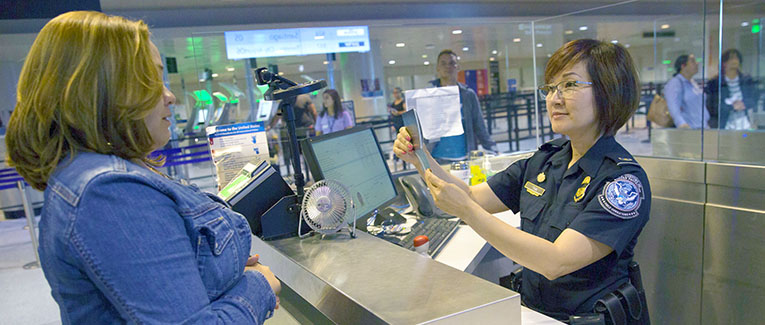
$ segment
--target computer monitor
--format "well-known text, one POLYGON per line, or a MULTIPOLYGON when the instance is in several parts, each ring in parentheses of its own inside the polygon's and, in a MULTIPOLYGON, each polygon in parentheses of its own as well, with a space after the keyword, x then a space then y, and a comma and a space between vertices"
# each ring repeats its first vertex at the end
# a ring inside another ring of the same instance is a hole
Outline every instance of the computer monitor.
POLYGON ((268 121, 270 118, 274 109, 275 105, 274 104, 278 102, 276 101, 272 101, 264 100, 264 99, 259 101, 257 117, 256 116, 256 121, 268 121))
POLYGON ((342 101, 341 104, 344 110, 349 111, 351 114, 352 119, 354 122, 354 126, 356 123, 356 116, 354 102, 351 100, 345 100, 347 101, 342 101))
POLYGON ((397 192, 387 165, 372 128, 368 126, 359 126, 349 129, 306 139, 302 142, 303 154, 315 180, 330 179, 338 181, 346 186, 353 198, 356 209, 357 219, 370 217, 377 209, 386 207, 397 198, 397 192))

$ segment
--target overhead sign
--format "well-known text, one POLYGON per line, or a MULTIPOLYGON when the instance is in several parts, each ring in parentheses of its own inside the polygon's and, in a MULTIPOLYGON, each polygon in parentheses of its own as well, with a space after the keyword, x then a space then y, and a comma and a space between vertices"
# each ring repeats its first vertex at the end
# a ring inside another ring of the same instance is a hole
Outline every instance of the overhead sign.
POLYGON ((284 29, 237 31, 224 32, 227 56, 230 60, 250 58, 302 55, 347 52, 366 52, 370 50, 368 26, 346 26, 340 27, 302 28, 284 29))

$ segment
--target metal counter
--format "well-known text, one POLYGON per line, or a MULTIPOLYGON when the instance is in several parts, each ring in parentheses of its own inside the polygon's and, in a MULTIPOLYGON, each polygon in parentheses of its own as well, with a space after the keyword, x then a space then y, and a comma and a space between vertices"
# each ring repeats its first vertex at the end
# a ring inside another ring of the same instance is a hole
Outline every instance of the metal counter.
POLYGON ((652 190, 652 202, 650 220, 641 234, 635 250, 635 256, 641 267, 652 322, 658 324, 756 324, 765 319, 765 278, 761 275, 765 264, 765 240, 762 235, 765 229, 765 166, 644 157, 636 157, 648 174, 652 190))
POLYGON ((340 324, 460 324, 471 323, 492 324, 521 324, 520 294, 514 292, 471 275, 460 271, 362 232, 357 232, 357 238, 351 240, 347 234, 330 235, 323 239, 319 236, 313 236, 302 240, 296 237, 271 241, 265 241, 253 236, 252 253, 260 254, 260 260, 272 270, 283 283, 332 322, 340 324))

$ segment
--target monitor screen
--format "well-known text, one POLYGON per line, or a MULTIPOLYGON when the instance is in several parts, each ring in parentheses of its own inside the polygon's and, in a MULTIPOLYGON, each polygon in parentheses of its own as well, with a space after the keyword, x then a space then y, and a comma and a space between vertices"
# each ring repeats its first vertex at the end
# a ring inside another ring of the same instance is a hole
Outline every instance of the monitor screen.
POLYGON ((349 111, 354 122, 354 126, 355 125, 356 117, 354 102, 352 100, 348 100, 346 101, 342 101, 341 104, 344 110, 345 110, 349 111))
POLYGON ((346 186, 353 197, 356 208, 357 218, 368 217, 378 208, 386 207, 396 198, 397 194, 391 175, 372 128, 365 126, 360 126, 345 130, 307 139, 302 142, 304 155, 315 180, 330 179, 338 181, 346 186))
POLYGON ((257 121, 267 121, 269 120, 273 110, 275 101, 269 101, 263 99, 259 101, 257 121))

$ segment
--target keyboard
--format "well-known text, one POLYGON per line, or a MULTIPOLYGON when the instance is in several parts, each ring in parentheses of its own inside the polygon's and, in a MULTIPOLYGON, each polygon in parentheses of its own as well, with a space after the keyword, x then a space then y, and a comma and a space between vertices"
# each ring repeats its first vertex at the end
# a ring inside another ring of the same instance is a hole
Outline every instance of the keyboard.
POLYGON ((428 255, 433 256, 439 252, 445 242, 453 235, 460 223, 458 219, 452 220, 441 218, 425 218, 417 221, 412 227, 411 232, 401 237, 386 236, 382 238, 397 245, 401 246, 410 250, 414 250, 414 238, 421 235, 426 235, 429 239, 429 244, 428 255))

